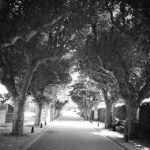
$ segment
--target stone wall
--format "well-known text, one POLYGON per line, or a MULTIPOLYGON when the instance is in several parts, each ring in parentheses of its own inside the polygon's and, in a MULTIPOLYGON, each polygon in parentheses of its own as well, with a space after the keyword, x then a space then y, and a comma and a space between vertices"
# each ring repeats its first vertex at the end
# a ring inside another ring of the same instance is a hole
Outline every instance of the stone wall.
POLYGON ((12 108, 14 107, 8 104, 1 104, 0 107, 0 124, 3 124, 12 122, 13 115, 13 111, 14 109, 12 108))
POLYGON ((5 123, 11 123, 13 120, 13 113, 6 113, 6 116, 5 123))
POLYGON ((4 110, 0 110, 0 125, 1 125, 5 124, 6 114, 6 112, 7 114, 6 109, 2 109, 4 110))

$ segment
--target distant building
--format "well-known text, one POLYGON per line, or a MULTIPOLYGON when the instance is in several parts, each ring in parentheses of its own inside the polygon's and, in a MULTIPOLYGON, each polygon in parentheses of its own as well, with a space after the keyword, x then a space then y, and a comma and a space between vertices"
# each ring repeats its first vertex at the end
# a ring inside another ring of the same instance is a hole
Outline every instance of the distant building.
POLYGON ((3 124, 10 122, 12 122, 13 112, 14 109, 12 105, 8 104, 0 104, 0 125, 3 124))

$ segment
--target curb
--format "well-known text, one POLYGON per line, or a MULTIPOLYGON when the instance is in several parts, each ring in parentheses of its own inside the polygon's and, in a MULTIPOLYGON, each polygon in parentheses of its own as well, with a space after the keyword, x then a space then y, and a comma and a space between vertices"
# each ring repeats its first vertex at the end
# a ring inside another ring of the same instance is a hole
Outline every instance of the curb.
POLYGON ((28 143, 22 148, 19 150, 28 150, 38 139, 44 135, 49 127, 53 125, 52 123, 48 125, 42 130, 44 131, 42 131, 39 133, 38 133, 32 137, 30 142, 28 143))
MULTIPOLYGON (((112 138, 110 138, 110 137, 105 135, 101 133, 101 135, 109 140, 117 145, 122 149, 125 150, 130 150, 124 146, 112 138)), ((100 132, 97 128, 92 125, 92 129, 93 127, 96 131, 100 132)), ((88 121, 88 122, 90 125, 92 124, 88 121)))
MULTIPOLYGON (((118 144, 119 146, 122 147, 124 150, 130 150, 112 138, 108 136, 105 136, 105 137, 107 137, 108 139, 112 140, 114 143, 118 144)), ((103 135, 104 136, 104 135, 103 135)))

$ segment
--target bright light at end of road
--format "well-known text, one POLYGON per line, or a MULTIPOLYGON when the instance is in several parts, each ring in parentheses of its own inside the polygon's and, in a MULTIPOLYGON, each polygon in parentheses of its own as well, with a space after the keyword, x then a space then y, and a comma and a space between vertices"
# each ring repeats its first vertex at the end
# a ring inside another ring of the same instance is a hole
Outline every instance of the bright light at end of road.
POLYGON ((76 112, 72 111, 68 111, 64 110, 62 111, 62 115, 60 119, 59 120, 58 122, 57 119, 54 123, 57 127, 62 128, 67 128, 67 130, 83 129, 87 129, 90 128, 89 124, 84 122, 83 118, 79 117, 79 116, 76 112), (79 121, 80 119, 80 123, 79 121))

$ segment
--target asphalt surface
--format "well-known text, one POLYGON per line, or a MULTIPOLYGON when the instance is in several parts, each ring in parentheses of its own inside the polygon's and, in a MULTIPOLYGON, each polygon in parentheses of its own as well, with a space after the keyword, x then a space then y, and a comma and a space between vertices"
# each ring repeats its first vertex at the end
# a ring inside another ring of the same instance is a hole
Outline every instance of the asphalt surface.
POLYGON ((68 113, 65 113, 57 120, 53 122, 53 126, 47 130, 47 132, 42 135, 36 142, 32 144, 30 148, 27 149, 29 150, 122 150, 122 148, 118 145, 107 138, 101 135, 101 133, 97 131, 91 126, 89 122, 85 121, 80 117, 74 113, 72 112, 68 113))

